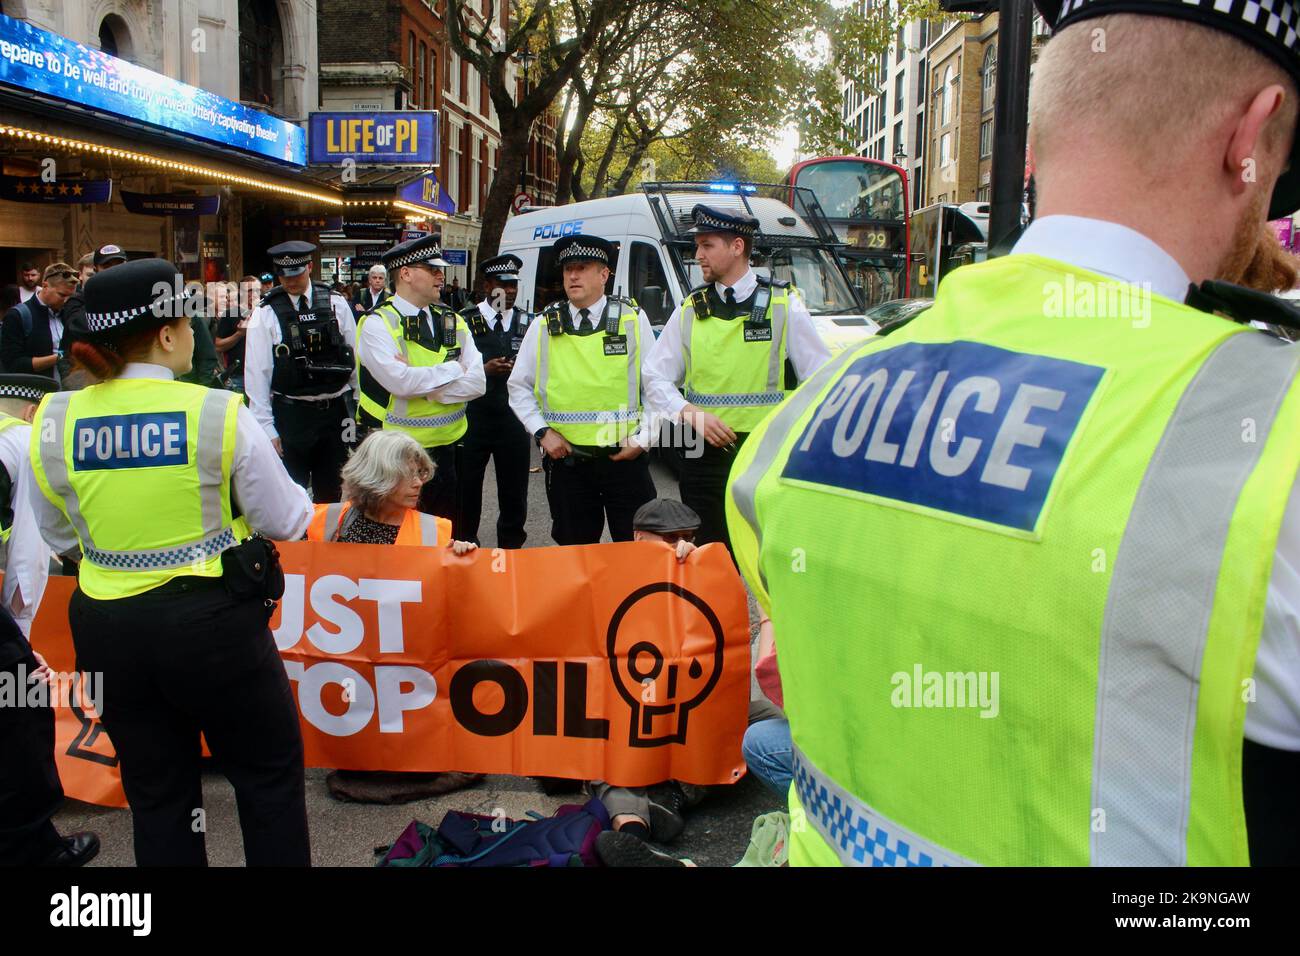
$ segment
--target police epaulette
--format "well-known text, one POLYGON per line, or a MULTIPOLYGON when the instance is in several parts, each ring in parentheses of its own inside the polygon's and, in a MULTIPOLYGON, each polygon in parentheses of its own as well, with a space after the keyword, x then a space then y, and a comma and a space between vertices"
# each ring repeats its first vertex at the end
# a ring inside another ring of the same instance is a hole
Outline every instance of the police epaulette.
POLYGON ((792 283, 788 280, 779 280, 768 276, 756 275, 758 284, 783 289, 789 288, 792 283))
POLYGON ((1236 322, 1246 324, 1255 321, 1291 329, 1300 329, 1300 310, 1289 302, 1271 294, 1217 280, 1205 280, 1200 285, 1190 284, 1185 300, 1185 304, 1200 311, 1220 314, 1236 322))

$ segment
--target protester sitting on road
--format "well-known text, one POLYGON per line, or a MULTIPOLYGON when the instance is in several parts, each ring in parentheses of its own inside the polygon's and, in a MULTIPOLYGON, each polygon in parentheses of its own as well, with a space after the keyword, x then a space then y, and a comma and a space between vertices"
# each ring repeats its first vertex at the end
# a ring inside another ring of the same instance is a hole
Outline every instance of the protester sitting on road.
POLYGON ((393 431, 377 431, 369 435, 350 457, 341 472, 343 502, 319 504, 307 534, 308 540, 379 544, 450 546, 457 555, 467 554, 478 546, 472 542, 451 540, 451 521, 417 511, 421 488, 433 475, 435 466, 426 451, 409 434, 393 431))
POLYGON ((750 722, 742 743, 742 753, 750 772, 783 799, 787 796, 793 777, 792 739, 789 722, 781 708, 783 702, 777 666, 773 624, 765 614, 760 621, 759 647, 755 669, 756 680, 767 699, 751 701, 750 722))
MULTIPOLYGON (((451 540, 451 522, 416 510, 422 486, 433 476, 434 464, 423 448, 406 433, 379 430, 369 435, 354 451, 341 472, 343 502, 318 505, 305 537, 311 541, 422 546, 450 546, 457 556, 477 549, 473 542, 451 540)), ((352 771, 336 770, 327 775, 326 784, 332 796, 345 801, 388 804, 407 802, 454 791, 478 783, 483 774, 452 772, 352 771)))
MULTIPOLYGON (((596 846, 598 856, 607 866, 682 866, 686 864, 652 848, 645 841, 668 843, 677 838, 685 827, 683 810, 700 802, 704 795, 703 788, 671 781, 644 788, 616 787, 602 781, 593 781, 588 785, 591 793, 601 800, 610 816, 613 829, 599 835, 596 846)), ((656 498, 640 506, 633 516, 633 541, 660 541, 674 547, 678 561, 683 563, 696 548, 693 540, 700 524, 699 514, 679 500, 656 498)))

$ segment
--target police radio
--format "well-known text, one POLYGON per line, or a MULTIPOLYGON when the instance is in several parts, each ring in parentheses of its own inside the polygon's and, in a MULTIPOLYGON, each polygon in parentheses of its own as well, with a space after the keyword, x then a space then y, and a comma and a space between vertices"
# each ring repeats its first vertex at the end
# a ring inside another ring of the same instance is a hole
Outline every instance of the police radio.
POLYGON ((530 304, 526 310, 515 308, 515 320, 514 329, 510 343, 510 357, 513 362, 517 357, 527 330, 534 318, 530 304))
POLYGON ((770 342, 772 338, 771 322, 767 315, 771 294, 770 286, 760 281, 758 284, 749 318, 743 324, 743 342, 770 342))
POLYGON ((628 352, 627 336, 620 333, 623 299, 620 292, 608 298, 605 313, 605 332, 603 340, 603 351, 606 356, 626 356, 628 352))

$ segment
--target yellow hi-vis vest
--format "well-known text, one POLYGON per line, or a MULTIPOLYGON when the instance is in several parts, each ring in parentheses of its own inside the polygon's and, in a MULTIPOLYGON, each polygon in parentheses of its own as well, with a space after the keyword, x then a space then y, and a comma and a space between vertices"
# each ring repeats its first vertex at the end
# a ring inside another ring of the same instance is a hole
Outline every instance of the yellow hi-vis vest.
MULTIPOLYGON (((12 516, 16 506, 20 508, 28 506, 25 502, 0 501, 0 511, 8 512, 9 520, 0 520, 0 570, 5 567, 7 560, 7 547, 12 531, 12 516)), ((4 413, 0 413, 0 434, 14 427, 28 427, 28 423, 20 419, 4 413)), ((18 475, 10 475, 10 493, 11 497, 17 486, 18 475)))
MULTIPOLYGON (((359 402, 360 408, 382 424, 383 429, 401 431, 413 437, 422 447, 429 448, 454 443, 467 432, 466 403, 444 404, 422 396, 406 398, 388 394, 386 407, 370 395, 363 380, 359 402)), ((359 370, 365 365, 367 357, 363 352, 361 326, 375 316, 382 321, 406 362, 413 367, 433 367, 448 361, 448 349, 441 345, 435 351, 405 337, 402 325, 402 315, 390 299, 360 319, 357 334, 357 358, 359 370)), ((462 319, 456 316, 457 347, 464 348, 469 333, 462 319)), ((440 337, 441 329, 435 328, 434 333, 440 337)), ((437 312, 435 319, 443 313, 437 312)))
POLYGON ((790 292, 787 286, 760 277, 755 295, 766 300, 765 323, 755 324, 747 314, 728 320, 708 315, 707 286, 693 291, 682 304, 679 317, 684 368, 683 393, 687 402, 714 414, 736 432, 749 433, 789 394, 784 384, 790 292))
POLYGON ((931 310, 888 338, 872 340, 828 363, 753 433, 732 468, 727 503, 729 529, 740 567, 773 618, 794 751, 791 864, 906 865, 1241 865, 1249 862, 1241 774, 1244 719, 1279 529, 1300 468, 1300 348, 1124 283, 1032 255, 1013 255, 960 269, 945 281, 931 310))
POLYGON ((106 601, 143 593, 179 576, 221 577, 220 554, 251 534, 247 520, 232 516, 231 485, 239 394, 186 383, 148 379, 116 379, 78 391, 51 393, 41 403, 32 427, 31 458, 37 484, 48 499, 65 514, 79 538, 83 555, 78 585, 87 596, 106 601))
MULTIPOLYGON (((618 302, 620 309, 618 334, 607 335, 603 314, 592 317, 597 330, 586 335, 568 333, 552 334, 548 329, 559 319, 555 306, 541 314, 545 324, 538 331, 537 361, 534 390, 544 421, 572 444, 609 447, 620 444, 637 432, 642 412, 640 371, 639 312, 634 303, 624 300, 618 302)), ((559 311, 567 317, 568 303, 559 303, 559 311)))

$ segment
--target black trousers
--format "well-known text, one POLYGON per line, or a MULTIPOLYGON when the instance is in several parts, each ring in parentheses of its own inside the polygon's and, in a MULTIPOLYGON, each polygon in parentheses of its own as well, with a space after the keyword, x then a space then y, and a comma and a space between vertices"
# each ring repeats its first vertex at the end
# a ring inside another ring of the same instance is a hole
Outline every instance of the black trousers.
POLYGON ((470 423, 461 449, 460 476, 461 512, 464 538, 480 543, 478 534, 482 511, 483 483, 489 459, 494 460, 499 514, 496 526, 498 548, 521 549, 526 539, 525 523, 527 516, 529 472, 535 442, 509 408, 488 410, 475 414, 471 403, 470 423))
MULTIPOLYGON (((725 490, 731 467, 736 458, 736 452, 714 447, 706 442, 701 434, 696 436, 703 454, 693 457, 693 448, 688 448, 684 457, 680 485, 680 500, 697 512, 702 520, 695 539, 698 544, 722 541, 730 551, 731 545, 726 523, 725 506, 725 490)), ((737 451, 748 437, 748 433, 738 433, 735 445, 737 451)))
POLYGON ((298 712, 286 673, 268 625, 269 614, 262 601, 231 599, 220 579, 182 577, 138 596, 108 601, 90 599, 79 589, 72 595, 69 616, 79 669, 102 674, 101 720, 118 753, 122 783, 132 811, 136 865, 206 865, 200 765, 202 733, 216 763, 234 787, 247 865, 310 865, 302 741, 298 712))
POLYGON ((543 457, 547 494, 552 520, 552 537, 558 545, 590 544, 599 543, 607 519, 612 541, 632 541, 634 513, 641 505, 655 497, 656 491, 649 469, 647 453, 629 461, 614 462, 607 458, 586 458, 572 455, 560 460, 543 457))
POLYGON ((39 666, 28 648, 23 659, 0 669, 6 681, 13 680, 19 698, 13 706, 0 706, 0 866, 23 866, 36 864, 61 847, 62 842, 50 819, 64 799, 55 761, 55 718, 48 693, 42 700, 47 706, 27 706, 28 683, 16 683, 18 676, 29 675, 39 666))
POLYGON ((449 519, 453 525, 453 537, 463 541, 461 526, 458 462, 460 455, 458 446, 454 444, 425 448, 434 462, 435 470, 433 477, 422 487, 418 507, 421 512, 449 519))
POLYGON ((325 402, 312 402, 292 400, 279 395, 272 395, 273 418, 281 441, 284 465, 291 478, 303 487, 311 490, 315 503, 338 502, 341 496, 340 472, 347 458, 346 438, 349 433, 350 410, 344 397, 340 396, 325 402))

